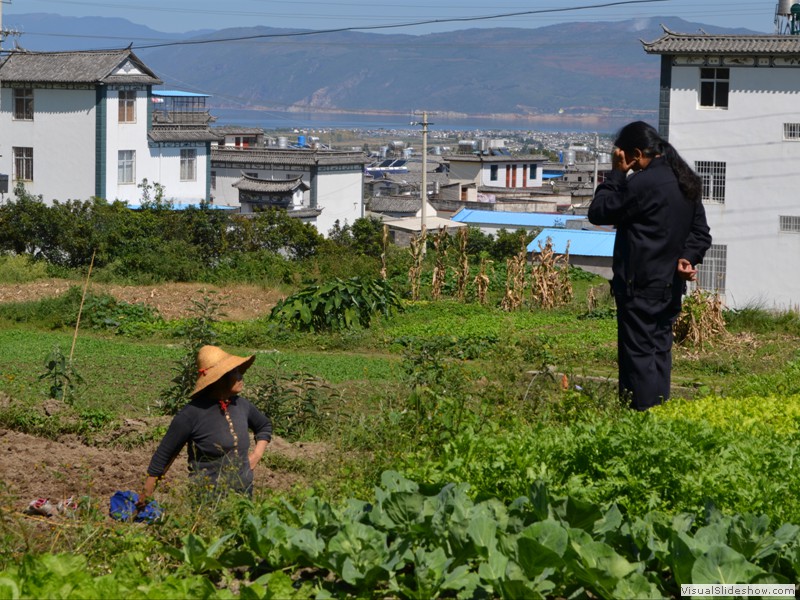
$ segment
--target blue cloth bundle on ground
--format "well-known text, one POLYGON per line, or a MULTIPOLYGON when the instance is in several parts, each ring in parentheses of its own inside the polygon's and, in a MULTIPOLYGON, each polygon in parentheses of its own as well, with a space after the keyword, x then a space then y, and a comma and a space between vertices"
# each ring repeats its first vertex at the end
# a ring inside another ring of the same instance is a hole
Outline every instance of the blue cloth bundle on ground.
POLYGON ((163 509, 155 500, 151 500, 142 510, 137 510, 138 494, 132 491, 116 491, 112 496, 110 500, 110 508, 109 513, 111 517, 117 520, 152 523, 158 520, 163 515, 163 509))

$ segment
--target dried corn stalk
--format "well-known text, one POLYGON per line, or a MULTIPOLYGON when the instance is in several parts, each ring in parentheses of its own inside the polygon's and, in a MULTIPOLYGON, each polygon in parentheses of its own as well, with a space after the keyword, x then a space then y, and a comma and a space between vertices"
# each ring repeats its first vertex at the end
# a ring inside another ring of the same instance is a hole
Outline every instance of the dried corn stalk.
POLYGON ((711 293, 697 288, 684 299, 681 312, 673 326, 673 332, 677 343, 701 348, 713 339, 722 336, 727 332, 724 318, 722 301, 717 293, 711 293))
POLYGON ((566 305, 570 303, 574 297, 574 293, 570 276, 569 248, 570 242, 568 241, 566 246, 564 255, 560 255, 560 262, 557 258, 557 262, 558 274, 558 296, 560 305, 566 305))
POLYGON ((434 238, 433 243, 436 256, 432 278, 432 288, 431 292, 433 300, 438 300, 441 296, 443 286, 445 281, 446 269, 447 243, 449 235, 444 227, 440 227, 439 231, 434 238))
POLYGON ((426 243, 426 235, 424 227, 419 236, 412 235, 410 241, 410 250, 412 261, 408 274, 411 291, 412 300, 415 301, 419 300, 420 285, 425 243, 426 243))
POLYGON ((598 302, 594 286, 589 288, 587 296, 587 308, 590 313, 596 310, 598 302))
POLYGON ((524 244, 519 254, 506 260, 507 267, 506 288, 504 296, 501 302, 501 307, 503 310, 510 311, 518 309, 522 304, 524 296, 525 286, 525 277, 526 249, 524 244))
POLYGON ((531 293, 534 303, 544 309, 552 309, 569 303, 573 297, 573 290, 569 274, 569 243, 565 255, 559 255, 554 252, 551 238, 547 238, 544 245, 540 242, 538 256, 532 261, 532 282, 531 293))
POLYGON ((459 265, 457 287, 457 296, 459 300, 464 301, 466 294, 467 283, 470 271, 468 253, 467 255, 468 228, 464 227, 458 230, 459 258, 459 265))
POLYGON ((488 267, 494 262, 482 257, 479 268, 479 271, 474 280, 478 300, 480 304, 485 305, 487 301, 487 295, 490 283, 490 279, 487 272, 488 267))
POLYGON ((389 230, 388 225, 383 224, 383 228, 382 243, 381 264, 381 268, 380 273, 382 279, 385 280, 387 279, 387 254, 389 235, 389 230))

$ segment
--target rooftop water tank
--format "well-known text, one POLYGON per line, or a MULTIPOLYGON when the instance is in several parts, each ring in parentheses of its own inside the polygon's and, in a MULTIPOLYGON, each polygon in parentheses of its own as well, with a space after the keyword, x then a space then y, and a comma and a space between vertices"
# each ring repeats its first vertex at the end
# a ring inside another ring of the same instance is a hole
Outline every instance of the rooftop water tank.
POLYGON ((474 151, 476 147, 476 142, 472 140, 459 140, 458 145, 458 151, 461 153, 470 153, 474 151))

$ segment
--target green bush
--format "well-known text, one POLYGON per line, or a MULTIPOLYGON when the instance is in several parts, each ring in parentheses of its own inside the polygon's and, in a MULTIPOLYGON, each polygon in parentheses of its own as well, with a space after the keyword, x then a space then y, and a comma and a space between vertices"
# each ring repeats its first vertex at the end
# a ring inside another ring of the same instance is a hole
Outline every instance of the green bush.
POLYGON ((360 327, 368 327, 374 316, 379 314, 387 317, 401 308, 401 303, 389 284, 385 281, 378 279, 365 279, 354 277, 347 280, 336 279, 320 286, 310 286, 281 301, 273 308, 270 318, 300 330, 317 332, 335 330, 342 330, 360 327))
POLYGON ((0 258, 0 282, 5 283, 24 283, 46 278, 48 275, 46 263, 42 261, 35 261, 28 255, 2 255, 0 258))

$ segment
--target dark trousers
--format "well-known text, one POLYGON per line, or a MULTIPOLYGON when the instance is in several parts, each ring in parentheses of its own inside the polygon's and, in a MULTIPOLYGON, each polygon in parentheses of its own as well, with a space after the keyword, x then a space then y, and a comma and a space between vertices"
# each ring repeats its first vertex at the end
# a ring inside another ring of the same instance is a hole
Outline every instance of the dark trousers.
POLYGON ((680 312, 682 297, 669 290, 659 297, 631 296, 616 296, 618 331, 619 388, 621 399, 630 402, 631 408, 642 411, 662 403, 669 398, 671 373, 671 351, 673 340, 672 326, 680 312))

